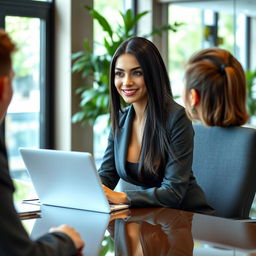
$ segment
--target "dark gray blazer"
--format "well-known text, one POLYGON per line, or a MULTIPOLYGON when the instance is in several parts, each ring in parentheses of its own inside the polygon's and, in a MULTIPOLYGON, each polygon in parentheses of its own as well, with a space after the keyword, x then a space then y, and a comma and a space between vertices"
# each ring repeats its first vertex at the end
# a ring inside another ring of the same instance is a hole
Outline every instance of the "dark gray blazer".
POLYGON ((138 186, 138 190, 125 191, 132 207, 143 207, 158 206, 175 208, 197 212, 212 214, 213 210, 207 203, 203 192, 196 182, 195 178, 192 171, 193 145, 193 138, 194 134, 191 122, 187 118, 184 108, 173 101, 168 122, 169 124, 168 130, 170 143, 177 159, 170 157, 163 172, 163 176, 158 186, 153 186, 146 180, 142 182, 134 179, 127 173, 125 167, 127 152, 134 114, 134 110, 132 106, 126 109, 120 118, 120 128, 113 138, 112 131, 109 136, 108 143, 99 172, 103 184, 114 190, 120 178, 127 182, 138 186))

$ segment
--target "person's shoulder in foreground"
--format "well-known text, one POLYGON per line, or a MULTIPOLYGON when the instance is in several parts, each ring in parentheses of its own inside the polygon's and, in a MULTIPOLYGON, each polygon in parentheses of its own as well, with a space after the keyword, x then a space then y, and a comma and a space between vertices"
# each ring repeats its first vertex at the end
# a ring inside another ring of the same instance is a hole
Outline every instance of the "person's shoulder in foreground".
POLYGON ((0 215, 0 226, 1 224, 0 235, 1 238, 0 243, 0 255, 3 256, 35 256, 44 255, 48 256, 53 255, 63 255, 67 256, 76 255, 78 251, 77 250, 74 243, 69 237, 63 233, 59 232, 48 233, 37 240, 36 241, 32 241, 24 229, 14 207, 12 199, 14 188, 10 177, 6 170, 3 170, 0 166, 0 200, 1 204, 0 215))
MULTIPOLYGON (((0 256, 7 256, 70 256, 77 255, 79 251, 83 247, 84 243, 79 234, 71 227, 64 225, 51 229, 49 233, 34 241, 30 239, 21 222, 15 209, 13 202, 13 197, 14 187, 9 173, 5 146, 4 141, 0 138, 0 219, 0 256)), ((0 29, 0 121, 3 119, 12 98, 12 83, 13 75, 11 57, 12 52, 15 50, 15 46, 10 39, 6 32, 0 29)))

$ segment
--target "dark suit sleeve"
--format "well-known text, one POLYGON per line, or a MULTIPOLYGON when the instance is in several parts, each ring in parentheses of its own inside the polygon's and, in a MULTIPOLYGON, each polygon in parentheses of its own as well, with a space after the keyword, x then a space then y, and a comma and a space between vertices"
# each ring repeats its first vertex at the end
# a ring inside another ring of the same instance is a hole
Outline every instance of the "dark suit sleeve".
POLYGON ((154 187, 143 190, 126 191, 128 199, 130 200, 131 206, 156 206, 171 207, 175 208, 179 206, 183 199, 187 191, 190 180, 190 176, 192 172, 193 144, 193 136, 194 134, 191 122, 188 119, 183 108, 180 108, 170 119, 169 126, 170 142, 175 155, 175 157, 169 157, 164 173, 164 177, 160 187, 154 187))
POLYGON ((120 178, 116 170, 115 162, 114 149, 114 142, 112 132, 110 132, 108 140, 108 145, 105 151, 102 163, 100 168, 99 171, 98 170, 102 183, 111 189, 114 189, 116 186, 120 178))
MULTIPOLYGON (((52 255, 65 256, 69 256, 76 255, 77 251, 72 240, 66 235, 62 233, 50 233, 43 236, 39 239, 35 241, 31 240, 23 227, 14 207, 13 200, 13 193, 14 189, 12 181, 9 175, 8 170, 3 169, 3 165, 0 165, 0 256, 48 256, 52 255)), ((0 154, 2 153, 0 150, 0 154)))

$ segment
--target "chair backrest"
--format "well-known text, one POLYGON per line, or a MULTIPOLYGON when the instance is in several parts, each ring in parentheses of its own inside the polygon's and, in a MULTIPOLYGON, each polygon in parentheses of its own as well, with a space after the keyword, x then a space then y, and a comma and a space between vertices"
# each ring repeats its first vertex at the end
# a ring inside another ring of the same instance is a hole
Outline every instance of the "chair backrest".
POLYGON ((215 127, 206 127, 202 125, 194 125, 195 136, 194 145, 193 171, 198 183, 204 191, 209 204, 216 210, 216 215, 229 218, 248 218, 255 194, 256 188, 256 129, 244 127, 231 127, 227 128, 215 127))

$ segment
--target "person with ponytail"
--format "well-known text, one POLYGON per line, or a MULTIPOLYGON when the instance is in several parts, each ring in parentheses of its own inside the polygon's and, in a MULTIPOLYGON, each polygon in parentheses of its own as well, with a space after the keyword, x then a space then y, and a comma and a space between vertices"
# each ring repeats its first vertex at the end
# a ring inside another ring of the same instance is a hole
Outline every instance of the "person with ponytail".
POLYGON ((173 98, 168 74, 162 58, 156 46, 150 41, 141 37, 133 37, 123 42, 118 48, 113 56, 110 68, 110 97, 112 129, 109 136, 108 143, 99 172, 107 198, 113 204, 129 203, 131 207, 168 207, 209 214, 213 214, 213 209, 208 205, 203 191, 197 183, 192 171, 193 145, 193 130, 191 122, 187 117, 184 108, 176 103, 173 98), (122 192, 113 191, 120 179, 136 187, 122 192), (124 108, 123 102, 127 105, 124 108))
POLYGON ((246 81, 245 74, 241 65, 237 59, 228 51, 223 49, 213 47, 213 48, 204 49, 194 54, 188 61, 185 73, 185 87, 184 100, 188 117, 192 120, 200 120, 205 126, 218 126, 222 127, 237 126, 245 124, 249 118, 246 109, 246 81))

